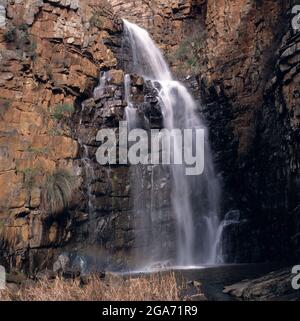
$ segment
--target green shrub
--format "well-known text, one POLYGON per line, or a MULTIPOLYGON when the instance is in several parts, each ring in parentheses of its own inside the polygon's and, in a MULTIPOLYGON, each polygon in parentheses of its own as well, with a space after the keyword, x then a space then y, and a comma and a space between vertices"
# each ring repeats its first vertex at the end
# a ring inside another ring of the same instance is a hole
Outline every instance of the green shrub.
POLYGON ((175 54, 175 58, 179 59, 183 59, 184 58, 190 54, 190 47, 189 43, 187 39, 185 39, 185 40, 181 42, 175 54))
POLYGON ((90 20, 90 24, 92 27, 96 27, 100 29, 103 27, 103 17, 96 12, 97 13, 94 13, 90 20))
POLYGON ((196 57, 191 57, 187 59, 186 62, 192 69, 193 67, 193 69, 198 67, 198 61, 196 57))
POLYGON ((57 136, 61 136, 63 135, 63 131, 59 128, 52 128, 48 130, 48 135, 51 136, 55 136, 53 137, 57 136))
POLYGON ((111 12, 111 4, 106 0, 102 0, 101 3, 100 3, 90 19, 90 24, 92 27, 96 27, 100 29, 103 27, 105 17, 109 16, 111 12))
POLYGON ((29 32, 29 26, 25 24, 21 24, 20 26, 15 27, 11 27, 4 35, 4 39, 7 43, 14 44, 16 48, 16 49, 21 50, 24 54, 25 52, 29 58, 30 56, 33 60, 35 59, 37 55, 36 53, 37 45, 36 41, 33 37, 29 32))
POLYGON ((49 148, 47 147, 29 147, 27 151, 34 154, 41 155, 48 155, 49 153, 49 148))
POLYGON ((179 64, 179 69, 186 74, 188 73, 197 74, 200 72, 203 61, 203 53, 205 45, 205 33, 200 31, 191 34, 190 36, 185 37, 183 41, 179 45, 179 46, 174 54, 169 56, 169 59, 171 63, 179 64))
POLYGON ((53 113, 53 118, 60 120, 66 117, 68 118, 69 117, 75 112, 75 109, 73 105, 69 104, 60 104, 56 106, 53 113))
POLYGON ((66 170, 58 170, 53 173, 48 175, 47 176, 45 182, 43 194, 43 206, 45 211, 51 215, 55 216, 61 213, 69 207, 73 196, 75 181, 74 177, 66 170))

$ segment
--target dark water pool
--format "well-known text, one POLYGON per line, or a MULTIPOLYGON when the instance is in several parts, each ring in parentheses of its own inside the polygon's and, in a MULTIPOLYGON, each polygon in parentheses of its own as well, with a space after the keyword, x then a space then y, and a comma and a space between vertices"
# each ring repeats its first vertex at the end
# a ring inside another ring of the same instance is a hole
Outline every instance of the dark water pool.
POLYGON ((175 271, 189 281, 199 281, 202 285, 204 293, 208 300, 217 301, 231 301, 234 299, 229 295, 223 293, 224 286, 228 286, 246 279, 255 279, 285 266, 281 263, 266 263, 264 264, 238 264, 214 266, 201 268, 185 269, 179 269, 175 271))
MULTIPOLYGON (((280 269, 287 265, 283 263, 264 263, 262 264, 230 264, 214 266, 184 267, 186 268, 177 267, 169 268, 168 271, 174 271, 181 282, 182 278, 185 282, 193 281, 197 281, 201 283, 201 287, 206 297, 210 301, 234 301, 233 297, 223 292, 224 287, 248 279, 254 279, 280 269)), ((129 275, 132 277, 137 277, 141 275, 148 275, 155 271, 140 271, 138 272, 122 274, 125 275, 129 275)), ((161 273, 165 273, 162 270, 161 273)))

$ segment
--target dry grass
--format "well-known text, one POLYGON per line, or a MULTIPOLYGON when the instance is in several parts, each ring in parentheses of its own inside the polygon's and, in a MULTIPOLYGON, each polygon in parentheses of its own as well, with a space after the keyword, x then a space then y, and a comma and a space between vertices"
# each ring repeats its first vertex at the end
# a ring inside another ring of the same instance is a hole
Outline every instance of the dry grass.
POLYGON ((69 172, 65 170, 58 170, 53 173, 47 176, 46 179, 43 196, 43 204, 46 211, 50 214, 55 216, 61 213, 69 207, 71 201, 73 196, 75 180, 69 172))
POLYGON ((8 289, 0 291, 0 300, 13 301, 180 301, 181 286, 178 286, 174 272, 167 274, 155 274, 148 276, 144 276, 137 278, 131 278, 125 279, 115 276, 107 277, 104 281, 93 275, 88 284, 83 286, 80 284, 80 280, 63 280, 58 278, 54 280, 43 280, 26 286, 22 286, 18 291, 12 291, 8 289))

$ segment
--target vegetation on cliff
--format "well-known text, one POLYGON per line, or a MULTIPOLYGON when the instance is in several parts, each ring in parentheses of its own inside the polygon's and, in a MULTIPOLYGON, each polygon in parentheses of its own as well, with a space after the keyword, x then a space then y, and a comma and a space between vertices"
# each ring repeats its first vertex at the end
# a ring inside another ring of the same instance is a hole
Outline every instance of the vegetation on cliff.
POLYGON ((58 170, 46 176, 45 182, 43 190, 43 206, 46 212, 51 215, 55 216, 61 213, 65 210, 69 208, 71 202, 74 195, 74 189, 76 185, 76 181, 74 177, 66 170, 58 170))

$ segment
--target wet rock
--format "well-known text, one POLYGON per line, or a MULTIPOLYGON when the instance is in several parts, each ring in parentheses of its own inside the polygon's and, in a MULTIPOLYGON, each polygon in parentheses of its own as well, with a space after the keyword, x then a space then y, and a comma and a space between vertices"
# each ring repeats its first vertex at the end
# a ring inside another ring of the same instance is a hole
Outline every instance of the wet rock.
POLYGON ((124 72, 121 70, 110 70, 108 73, 108 82, 112 84, 119 85, 123 84, 124 80, 124 72))
POLYGON ((190 301, 207 301, 207 299, 204 294, 196 294, 189 297, 190 301))
POLYGON ((45 271, 41 271, 36 274, 35 279, 39 281, 52 280, 54 280, 58 275, 58 273, 53 271, 47 270, 43 270, 45 271))
POLYGON ((201 287, 201 283, 197 281, 190 281, 186 284, 189 286, 198 287, 200 288, 201 287))
POLYGON ((88 221, 89 217, 89 214, 88 213, 80 212, 77 211, 75 215, 75 219, 78 224, 84 223, 88 221))
POLYGON ((276 271, 269 274, 260 278, 253 280, 246 280, 236 284, 226 287, 223 292, 231 295, 236 298, 240 300, 253 301, 269 301, 278 300, 283 301, 287 300, 298 301, 300 300, 300 293, 292 288, 292 278, 295 276, 291 274, 291 269, 283 269, 285 270, 276 271))
POLYGON ((80 277, 81 272, 75 269, 67 269, 63 271, 62 274, 61 274, 64 279, 70 279, 74 280, 78 278, 79 277, 80 277))
POLYGON ((286 58, 292 56, 298 51, 300 51, 300 46, 296 43, 294 44, 288 48, 281 54, 281 58, 286 58))
POLYGON ((70 259, 68 254, 64 253, 64 254, 59 255, 58 259, 54 262, 53 267, 53 272, 60 272, 64 271, 69 267, 70 263, 70 259))

